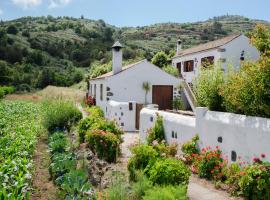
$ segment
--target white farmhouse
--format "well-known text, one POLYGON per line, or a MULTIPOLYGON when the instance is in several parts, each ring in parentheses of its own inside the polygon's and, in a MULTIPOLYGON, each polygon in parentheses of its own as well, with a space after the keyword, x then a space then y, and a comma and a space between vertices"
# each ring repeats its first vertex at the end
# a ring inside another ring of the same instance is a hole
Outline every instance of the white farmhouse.
POLYGON ((226 71, 228 66, 232 66, 236 69, 238 69, 241 61, 246 60, 257 60, 259 57, 259 52, 255 47, 250 44, 249 39, 245 36, 241 34, 233 35, 214 41, 210 42, 194 47, 188 49, 182 50, 182 44, 181 40, 177 40, 177 51, 176 55, 172 60, 172 65, 179 70, 180 77, 184 78, 187 83, 191 83, 194 77, 198 76, 199 72, 201 66, 205 67, 210 64, 220 65, 223 70, 226 71))
POLYGON ((129 131, 133 131, 139 128, 139 113, 143 106, 147 104, 157 104, 160 110, 172 109, 172 104, 173 98, 181 96, 177 86, 180 84, 181 80, 167 73, 158 67, 145 60, 123 67, 122 66, 122 46, 118 41, 112 46, 113 60, 113 70, 110 72, 90 80, 89 89, 89 94, 96 99, 96 104, 102 108, 107 118, 116 120, 119 125, 123 127, 124 130, 129 131), (143 88, 143 84, 149 85, 149 90, 147 93, 143 88))

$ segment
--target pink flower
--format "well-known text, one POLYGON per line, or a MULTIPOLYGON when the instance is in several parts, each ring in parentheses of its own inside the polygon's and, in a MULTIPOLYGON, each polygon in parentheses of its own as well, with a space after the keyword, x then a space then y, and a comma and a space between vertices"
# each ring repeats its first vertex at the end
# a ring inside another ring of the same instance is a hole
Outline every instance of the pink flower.
POLYGON ((157 139, 156 141, 155 139, 152 143, 153 147, 154 146, 158 145, 157 139))
POLYGON ((263 152, 261 155, 262 158, 265 158, 266 156, 263 152))
POLYGON ((216 146, 216 149, 219 149, 219 146, 216 146))

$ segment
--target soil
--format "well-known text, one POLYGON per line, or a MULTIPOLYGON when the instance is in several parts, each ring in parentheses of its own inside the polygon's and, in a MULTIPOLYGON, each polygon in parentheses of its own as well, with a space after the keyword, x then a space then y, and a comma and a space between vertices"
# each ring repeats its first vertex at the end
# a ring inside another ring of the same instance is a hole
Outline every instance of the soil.
POLYGON ((47 133, 46 135, 45 133, 40 136, 39 141, 37 145, 35 154, 33 159, 35 164, 35 170, 33 184, 33 188, 34 190, 31 195, 30 200, 60 200, 58 188, 54 184, 50 179, 50 175, 48 170, 50 162, 50 155, 48 151, 47 139, 47 133))

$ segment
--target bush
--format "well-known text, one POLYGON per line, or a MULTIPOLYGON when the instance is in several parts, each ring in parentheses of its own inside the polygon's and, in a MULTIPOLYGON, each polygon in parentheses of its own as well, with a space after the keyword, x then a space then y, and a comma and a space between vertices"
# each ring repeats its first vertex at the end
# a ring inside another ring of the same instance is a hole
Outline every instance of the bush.
POLYGON ((196 97, 198 105, 203 107, 207 107, 211 110, 218 111, 222 111, 224 110, 222 106, 223 100, 222 96, 220 94, 220 90, 223 86, 224 82, 224 73, 221 68, 222 67, 214 66, 213 67, 205 68, 201 68, 199 76, 195 79, 194 84, 194 93, 196 97))
POLYGON ((175 156, 177 153, 178 147, 177 143, 174 143, 170 145, 166 145, 165 142, 158 143, 155 141, 153 141, 152 145, 156 151, 157 151, 159 155, 165 157, 163 156, 175 157, 175 156))
POLYGON ((168 66, 164 66, 162 69, 169 74, 171 74, 173 76, 178 77, 179 76, 179 72, 178 69, 170 65, 166 65, 168 66))
POLYGON ((147 190, 145 196, 144 195, 142 199, 145 200, 177 200, 186 200, 187 198, 187 187, 182 185, 174 186, 168 185, 170 186, 156 186, 151 189, 147 190))
POLYGON ((165 140, 165 132, 163 124, 163 120, 162 116, 161 116, 157 114, 157 118, 155 123, 153 127, 149 130, 147 140, 148 144, 150 145, 156 140, 157 142, 161 142, 161 141, 165 140))
POLYGON ((103 116, 104 118, 104 114, 100 107, 94 106, 90 108, 89 107, 88 111, 90 115, 86 118, 80 121, 79 126, 79 138, 81 143, 84 142, 85 138, 85 135, 88 129, 89 130, 91 128, 96 127, 94 128, 99 128, 99 123, 100 125, 101 121, 104 121, 103 116), (97 125, 94 125, 95 124, 97 125))
POLYGON ((181 149, 184 154, 184 157, 187 163, 188 164, 190 164, 194 161, 194 157, 199 154, 199 149, 197 143, 199 139, 199 136, 197 135, 193 137, 192 140, 187 142, 182 145, 181 149))
POLYGON ((170 158, 161 158, 159 159, 158 159, 154 162, 149 164, 145 170, 145 171, 149 177, 149 180, 153 182, 154 184, 169 185, 176 185, 180 184, 187 185, 189 181, 189 177, 191 174, 189 170, 182 161, 176 159, 170 158))
POLYGON ((61 100, 55 100, 51 101, 47 101, 43 103, 44 109, 45 110, 44 123, 45 128, 50 132, 51 132, 59 130, 70 130, 71 126, 81 119, 82 118, 82 114, 79 110, 73 103, 61 100))
POLYGON ((15 90, 16 89, 12 86, 0 86, 0 99, 4 97, 5 95, 13 93, 15 90))
POLYGON ((142 169, 142 170, 146 168, 148 164, 158 156, 158 154, 155 149, 151 146, 150 146, 142 144, 136 146, 131 149, 132 155, 133 156, 129 159, 128 164, 129 178, 131 181, 135 181, 136 179, 136 170, 142 169))
POLYGON ((121 140, 114 134, 113 133, 97 129, 91 129, 93 130, 89 130, 86 134, 86 139, 89 146, 91 150, 97 154, 98 158, 103 159, 104 159, 109 162, 115 162, 117 157, 120 153, 120 146, 121 140))
POLYGON ((169 59, 166 53, 162 51, 157 53, 156 53, 152 59, 151 62, 155 65, 161 68, 166 67, 169 63, 169 59))
POLYGON ((245 168, 244 168, 243 172, 240 177, 239 184, 240 187, 244 197, 248 199, 257 200, 263 200, 270 199, 270 189, 269 191, 270 185, 270 164, 269 162, 266 162, 262 163, 256 163, 245 168))
POLYGON ((222 172, 222 168, 224 164, 224 161, 222 157, 221 156, 221 150, 219 149, 212 150, 208 147, 209 148, 203 148, 201 154, 195 158, 195 165, 198 171, 198 175, 203 178, 212 179, 221 179, 223 175, 222 172))

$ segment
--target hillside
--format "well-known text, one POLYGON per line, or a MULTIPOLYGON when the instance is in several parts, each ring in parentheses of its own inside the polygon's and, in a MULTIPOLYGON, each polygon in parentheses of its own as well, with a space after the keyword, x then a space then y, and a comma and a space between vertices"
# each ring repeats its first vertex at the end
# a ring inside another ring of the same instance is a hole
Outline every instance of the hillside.
POLYGON ((135 60, 141 58, 151 59, 155 53, 162 50, 168 52, 175 49, 175 43, 178 38, 182 38, 185 48, 219 38, 229 34, 242 32, 245 33, 252 30, 256 23, 261 23, 270 24, 266 21, 254 20, 239 16, 226 16, 216 17, 203 22, 189 23, 165 23, 139 27, 126 27, 120 28, 107 24, 101 20, 96 21, 82 18, 78 19, 69 17, 62 17, 54 18, 50 16, 46 17, 26 17, 10 21, 1 21, 0 38, 0 78, 0 85, 4 85, 8 84, 13 85, 19 90, 30 90, 36 88, 43 88, 48 85, 69 86, 81 81, 86 70, 94 63, 106 63, 110 61, 111 57, 110 48, 114 40, 118 39, 125 45, 124 60, 135 60))

